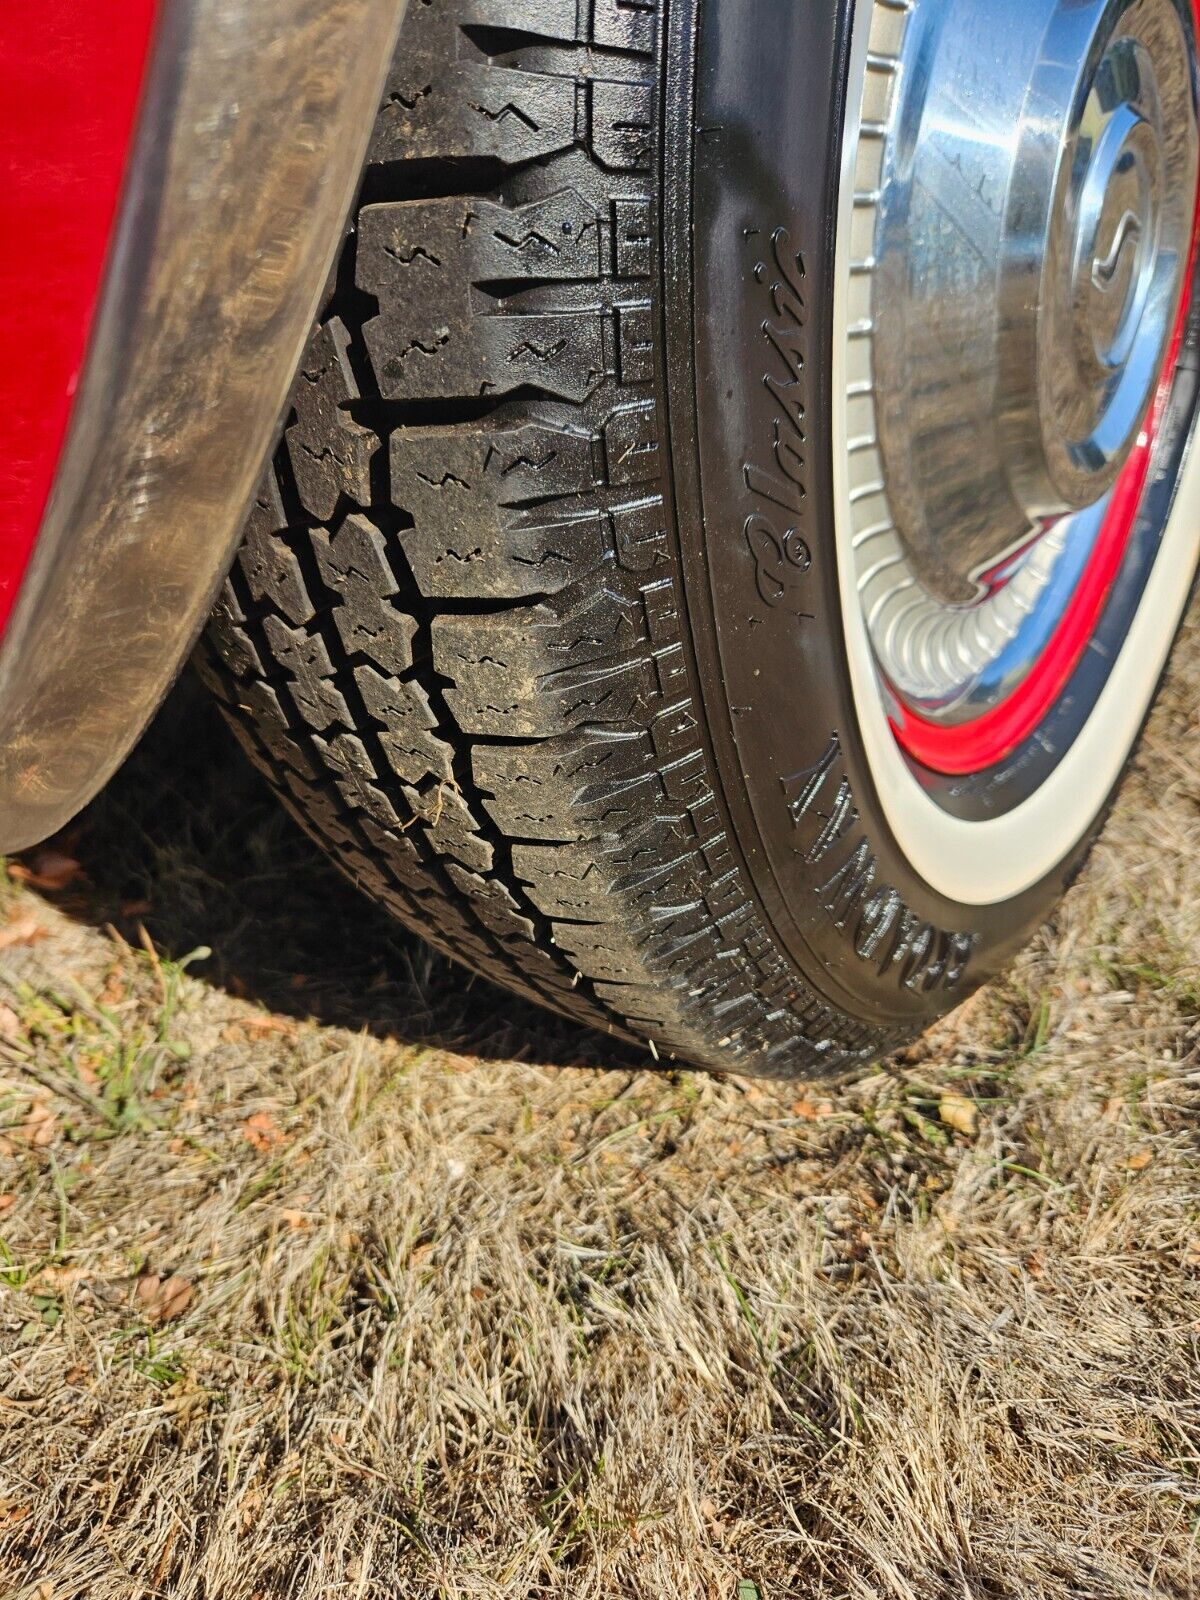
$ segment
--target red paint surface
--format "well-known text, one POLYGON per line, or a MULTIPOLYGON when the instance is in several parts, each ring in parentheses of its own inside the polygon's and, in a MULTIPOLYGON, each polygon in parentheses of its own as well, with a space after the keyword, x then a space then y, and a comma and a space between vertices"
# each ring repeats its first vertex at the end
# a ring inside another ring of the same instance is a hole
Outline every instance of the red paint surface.
POLYGON ((42 519, 84 359, 89 330, 99 291, 150 43, 157 0, 45 0, 6 6, 0 35, 0 630, 8 619, 42 519))
MULTIPOLYGON (((1111 502, 1088 565, 1043 654, 1013 693, 979 718, 954 726, 935 723, 899 705, 889 717, 896 740, 917 762, 935 772, 956 776, 985 771, 998 763, 1029 738, 1051 710, 1070 679, 1096 629, 1126 553, 1142 497, 1161 420, 1173 382, 1182 343, 1190 295, 1185 291, 1158 389, 1141 434, 1114 487, 1111 502)), ((1187 284, 1192 284, 1200 241, 1200 197, 1197 200, 1187 284)), ((1200 0, 1196 18, 1200 25, 1200 0)))

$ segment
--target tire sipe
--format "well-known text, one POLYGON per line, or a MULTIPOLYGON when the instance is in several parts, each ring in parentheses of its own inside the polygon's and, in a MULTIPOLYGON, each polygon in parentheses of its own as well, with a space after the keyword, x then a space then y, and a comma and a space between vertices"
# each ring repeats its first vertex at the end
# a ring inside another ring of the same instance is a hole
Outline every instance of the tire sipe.
MULTIPOLYGON (((450 957, 576 1018, 709 1068, 783 1076, 838 1069, 894 1050, 1003 967, 1079 870, 1150 702, 1196 559, 1192 533, 1178 536, 1167 580, 1151 597, 1159 625, 1115 711, 1099 653, 1089 650, 1031 735, 981 772, 927 773, 887 743, 886 701, 861 680, 837 528, 843 485, 839 276, 848 193, 841 132, 874 56, 849 8, 817 0, 411 0, 351 225, 293 391, 285 428, 202 651, 204 671, 244 744, 292 811, 352 879, 450 957), (1078 804, 1048 844, 1045 821, 1020 821, 1082 741, 1090 741, 1069 779, 1078 804)), ((1098 626, 1110 664, 1139 623, 1163 562, 1115 584, 1098 626)), ((1191 391, 1181 378, 1167 427, 1177 465, 1191 425, 1191 391)), ((1147 494, 1174 495, 1177 473, 1156 475, 1147 494)))

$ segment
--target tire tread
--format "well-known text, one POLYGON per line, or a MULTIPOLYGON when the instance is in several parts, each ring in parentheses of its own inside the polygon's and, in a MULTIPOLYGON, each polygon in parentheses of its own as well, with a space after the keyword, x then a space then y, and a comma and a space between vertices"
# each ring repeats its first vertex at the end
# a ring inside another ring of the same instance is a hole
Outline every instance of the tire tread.
POLYGON ((703 746, 681 611, 660 379, 654 154, 658 5, 647 0, 413 0, 371 143, 360 205, 327 303, 301 364, 283 437, 247 525, 245 543, 208 631, 202 668, 246 747, 299 821, 331 850, 345 872, 441 950, 492 978, 584 1022, 711 1067, 787 1075, 869 1056, 897 1042, 815 996, 768 931, 726 835, 703 746))

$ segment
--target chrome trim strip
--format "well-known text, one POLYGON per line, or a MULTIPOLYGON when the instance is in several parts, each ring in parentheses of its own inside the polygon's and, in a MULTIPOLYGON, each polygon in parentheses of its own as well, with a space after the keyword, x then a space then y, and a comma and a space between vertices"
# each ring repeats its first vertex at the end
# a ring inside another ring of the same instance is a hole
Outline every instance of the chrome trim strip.
POLYGON ((163 0, 113 250, 70 432, 35 554, 0 652, 0 851, 21 848, 54 832, 94 795, 123 759, 155 710, 202 626, 233 550, 338 246, 404 8, 404 0, 163 0))

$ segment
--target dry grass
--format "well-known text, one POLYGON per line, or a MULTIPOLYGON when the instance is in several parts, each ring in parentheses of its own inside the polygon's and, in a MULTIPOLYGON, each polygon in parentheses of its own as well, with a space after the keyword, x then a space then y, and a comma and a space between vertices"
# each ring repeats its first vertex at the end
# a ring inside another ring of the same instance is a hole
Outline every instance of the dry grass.
POLYGON ((73 841, 87 873, 58 895, 12 884, 0 912, 0 1593, 25 1600, 389 1596, 1056 1597, 1184 1596, 1196 1591, 1200 1477, 1198 1027, 1200 1020, 1200 764, 1196 734, 1200 639, 1193 628, 1112 827, 1064 911, 1011 975, 909 1056, 834 1094, 651 1071, 434 963, 341 887, 259 793, 202 707, 185 692, 73 841), (195 944, 217 953, 183 968, 195 944))

